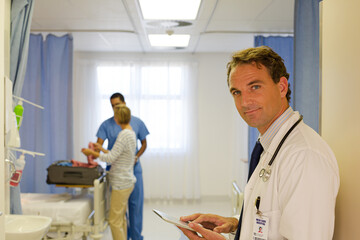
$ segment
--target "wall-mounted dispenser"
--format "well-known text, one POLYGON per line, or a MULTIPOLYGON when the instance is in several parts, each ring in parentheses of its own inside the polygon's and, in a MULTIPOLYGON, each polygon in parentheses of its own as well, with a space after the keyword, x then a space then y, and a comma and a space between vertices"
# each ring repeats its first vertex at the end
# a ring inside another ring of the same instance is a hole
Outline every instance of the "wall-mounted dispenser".
POLYGON ((6 134, 6 146, 12 147, 19 148, 21 144, 20 143, 20 137, 17 123, 16 118, 16 116, 14 112, 12 112, 9 120, 10 122, 10 129, 6 134))
POLYGON ((19 158, 15 161, 15 171, 12 175, 10 182, 10 185, 13 186, 18 186, 19 183, 21 179, 23 170, 25 165, 25 157, 24 153, 22 154, 21 154, 19 158))
POLYGON ((12 103, 13 103, 12 90, 13 85, 11 80, 7 78, 6 77, 5 88, 5 146, 19 148, 21 144, 20 143, 20 138, 18 128, 17 126, 16 115, 13 110, 12 103))

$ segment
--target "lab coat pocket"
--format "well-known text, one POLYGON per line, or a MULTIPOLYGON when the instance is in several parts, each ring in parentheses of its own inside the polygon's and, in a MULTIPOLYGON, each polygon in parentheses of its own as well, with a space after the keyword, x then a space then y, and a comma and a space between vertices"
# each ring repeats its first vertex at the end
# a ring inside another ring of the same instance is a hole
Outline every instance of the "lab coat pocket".
POLYGON ((276 211, 263 212, 263 215, 269 219, 269 225, 268 240, 281 240, 285 239, 279 233, 279 226, 281 214, 280 210, 276 210, 276 211))

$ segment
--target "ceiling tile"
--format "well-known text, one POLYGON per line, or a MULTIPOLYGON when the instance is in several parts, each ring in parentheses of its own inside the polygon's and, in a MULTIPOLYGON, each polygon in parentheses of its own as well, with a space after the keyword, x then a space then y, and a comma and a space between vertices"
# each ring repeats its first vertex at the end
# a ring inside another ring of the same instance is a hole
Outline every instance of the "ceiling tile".
POLYGON ((254 33, 260 32, 269 33, 293 33, 293 26, 294 0, 203 0, 196 20, 190 21, 192 25, 184 27, 154 27, 142 18, 137 0, 36 0, 31 28, 33 32, 36 31, 51 32, 57 35, 68 33, 72 33, 74 38, 74 51, 99 51, 156 52, 231 52, 247 46, 252 46, 254 33), (191 38, 188 47, 183 49, 164 49, 150 47, 147 35, 151 33, 164 33, 170 29, 176 34, 190 34, 191 38))

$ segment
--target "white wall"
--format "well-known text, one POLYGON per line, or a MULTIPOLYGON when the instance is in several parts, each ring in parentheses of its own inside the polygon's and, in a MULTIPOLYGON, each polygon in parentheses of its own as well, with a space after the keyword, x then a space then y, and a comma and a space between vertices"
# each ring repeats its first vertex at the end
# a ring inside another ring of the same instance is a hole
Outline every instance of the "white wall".
POLYGON ((228 88, 226 80, 227 75, 226 64, 230 59, 231 53, 219 54, 196 54, 199 65, 198 71, 199 87, 198 103, 199 113, 199 149, 201 196, 220 196, 227 195, 231 189, 231 182, 236 179, 238 183, 244 187, 246 175, 239 176, 241 173, 246 174, 247 165, 240 160, 247 158, 247 127, 245 123, 241 121, 240 115, 238 114, 228 88))
MULTIPOLYGON (((4 180, 5 178, 5 172, 4 149, 4 101, 2 100, 0 106, 0 137, 1 135, 0 142, 0 199, 0 239, 5 239, 4 230, 4 222, 5 202, 5 184, 4 180)), ((1 18, 0 23, 0 99, 5 99, 4 94, 5 62, 5 52, 4 54, 5 46, 4 42, 5 38, 5 27, 4 23, 5 17, 5 4, 4 0, 0 0, 0 14, 1 18)))
POLYGON ((359 223, 360 203, 359 173, 360 165, 359 157, 360 153, 359 141, 360 129, 359 118, 360 120, 360 96, 359 92, 360 88, 360 72, 359 70, 360 62, 359 58, 360 54, 359 41, 360 43, 360 0, 354 0, 338 1, 336 0, 327 0, 323 2, 323 8, 322 55, 322 116, 321 129, 322 135, 332 148, 337 158, 340 172, 340 190, 337 200, 336 213, 335 232, 334 239, 339 240, 346 240, 359 239, 360 233, 359 223))
POLYGON ((10 71, 9 67, 10 57, 10 43, 10 6, 11 0, 0 0, 0 64, 0 97, 1 101, 0 108, 0 136, 2 136, 0 139, 0 212, 2 213, 0 217, 0 239, 5 239, 4 213, 7 212, 6 206, 7 206, 6 202, 7 196, 6 185, 4 180, 5 176, 4 147, 4 106, 4 101, 5 97, 4 90, 5 76, 9 76, 10 71))
MULTIPOLYGON (((229 196, 231 189, 231 181, 236 180, 241 187, 246 184, 247 164, 240 161, 247 158, 247 126, 241 119, 236 109, 226 83, 226 65, 230 58, 231 53, 205 53, 203 54, 167 54, 166 59, 178 59, 198 62, 198 103, 198 121, 199 131, 198 129, 200 174, 200 188, 202 197, 218 197, 229 196)), ((99 59, 111 58, 122 59, 148 59, 164 58, 164 54, 140 54, 136 53, 132 54, 126 53, 117 54, 93 53, 75 53, 75 64, 78 57, 95 57, 99 59)))

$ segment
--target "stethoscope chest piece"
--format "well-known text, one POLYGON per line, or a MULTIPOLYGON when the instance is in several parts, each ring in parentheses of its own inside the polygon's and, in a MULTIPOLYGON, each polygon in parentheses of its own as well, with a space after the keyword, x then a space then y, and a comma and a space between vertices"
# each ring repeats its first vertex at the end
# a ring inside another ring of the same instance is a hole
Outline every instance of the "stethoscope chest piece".
POLYGON ((261 169, 261 170, 259 174, 259 177, 263 179, 262 180, 265 182, 269 180, 268 179, 270 178, 271 173, 271 169, 270 168, 266 169, 265 168, 261 169))

